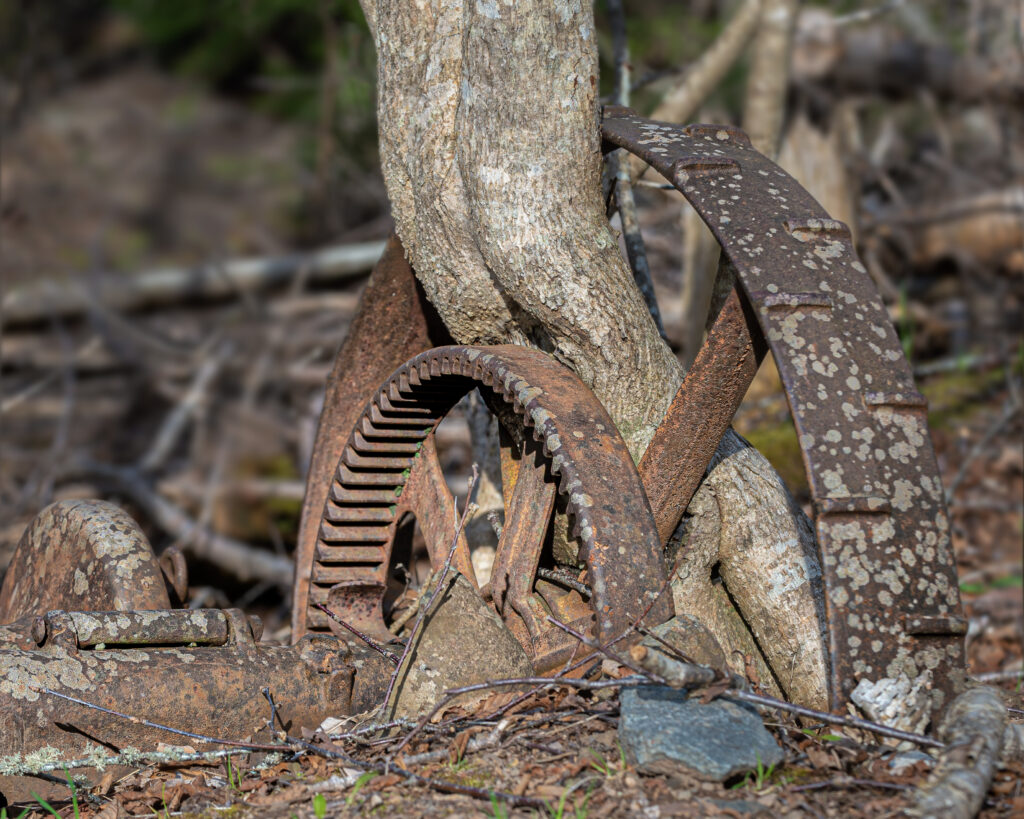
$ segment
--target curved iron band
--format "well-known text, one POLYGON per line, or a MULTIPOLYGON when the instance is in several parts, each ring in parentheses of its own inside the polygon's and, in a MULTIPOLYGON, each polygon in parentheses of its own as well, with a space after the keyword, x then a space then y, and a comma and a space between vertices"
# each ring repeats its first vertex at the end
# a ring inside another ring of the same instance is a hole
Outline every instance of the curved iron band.
POLYGON ((603 139, 641 157, 672 182, 707 223, 738 272, 741 294, 748 300, 775 359, 787 393, 814 502, 816 531, 822 556, 830 646, 832 700, 835 706, 845 702, 860 678, 932 677, 932 710, 940 709, 964 683, 963 620, 945 501, 927 426, 926 403, 914 386, 911 371, 881 299, 855 253, 849 228, 829 215, 791 176, 753 149, 745 133, 734 128, 703 125, 680 126, 643 119, 627 108, 604 108, 603 139))
POLYGON ((308 473, 296 548, 292 619, 292 642, 296 642, 307 633, 308 600, 310 592, 310 569, 314 560, 321 517, 339 457, 367 399, 390 372, 416 354, 451 341, 439 318, 429 304, 406 259, 404 249, 397 237, 392 235, 364 290, 355 318, 337 355, 329 378, 308 473))
POLYGON ((170 601, 159 564, 145 535, 129 515, 111 503, 97 500, 65 500, 50 504, 35 517, 25 531, 7 569, 0 592, 0 623, 9 623, 20 618, 40 616, 53 609, 102 610, 158 610, 171 608, 170 601))
MULTIPOLYGON (((559 477, 559 492, 566 497, 574 535, 580 539, 580 557, 586 564, 600 640, 618 636, 648 609, 645 621, 652 625, 672 617, 672 600, 665 590, 665 570, 662 549, 641 481, 626 447, 607 412, 593 394, 570 370, 538 350, 505 345, 490 347, 448 346, 421 353, 394 372, 367 406, 345 446, 325 509, 312 575, 311 603, 326 601, 330 586, 318 581, 318 575, 336 577, 327 564, 348 562, 351 554, 362 564, 350 573, 353 581, 386 584, 396 505, 421 443, 456 402, 474 387, 489 387, 518 413, 551 460, 551 472, 559 477)), ((306 617, 314 628, 327 626, 320 612, 311 607, 306 617)), ((373 615, 384 626, 380 608, 373 615)))

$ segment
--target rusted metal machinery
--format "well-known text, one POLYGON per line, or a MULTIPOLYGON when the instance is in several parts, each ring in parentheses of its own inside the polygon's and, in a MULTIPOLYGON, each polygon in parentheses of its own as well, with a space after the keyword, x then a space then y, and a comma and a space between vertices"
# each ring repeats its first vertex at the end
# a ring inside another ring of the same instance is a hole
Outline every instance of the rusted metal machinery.
MULTIPOLYGON (((877 291, 855 254, 848 227, 834 220, 784 171, 753 149, 741 130, 717 126, 677 126, 645 120, 626 108, 605 108, 602 128, 607 149, 622 147, 643 158, 677 187, 711 227, 738 277, 705 344, 638 467, 662 546, 677 526, 767 349, 772 350, 789 400, 809 480, 824 571, 829 639, 831 703, 843 707, 860 679, 932 676, 931 707, 938 711, 965 682, 963 620, 940 478, 927 431, 926 408, 877 291)), ((390 287, 403 293, 420 334, 390 335, 379 350, 385 360, 412 359, 391 376, 368 385, 357 376, 373 370, 371 352, 351 336, 338 360, 351 386, 326 407, 316 449, 335 457, 313 463, 307 497, 297 556, 294 634, 334 629, 312 602, 341 601, 347 588, 360 587, 360 609, 354 601, 348 614, 379 630, 387 562, 406 513, 451 507, 428 434, 466 384, 446 390, 430 365, 456 381, 475 380, 495 389, 460 347, 423 352, 437 337, 426 305, 396 247, 368 286, 368 303, 376 307, 390 287), (373 527, 367 529, 358 497, 372 483, 379 490, 373 527), (383 430, 404 427, 408 447, 399 449, 383 430), (359 398, 377 392, 361 411, 359 398)), ((554 638, 537 617, 523 614, 550 590, 536 576, 539 546, 521 547, 519 509, 550 512, 550 490, 536 477, 531 489, 516 484, 505 511, 517 528, 500 539, 496 567, 525 575, 510 608, 500 593, 493 601, 515 632, 532 618, 528 639, 518 632, 529 653, 543 666, 538 641, 554 638)), ((636 547, 585 570, 577 579, 602 585, 609 578, 648 594, 653 587, 635 565, 649 566, 645 515, 632 515, 636 547)), ((558 459, 545 447, 555 473, 571 462, 574 476, 589 476, 588 451, 564 447, 573 439, 560 432, 558 459)), ((501 361, 506 349, 491 351, 504 378, 539 385, 538 375, 501 361)), ((426 533, 432 562, 440 561, 454 522, 448 518, 441 530, 426 533)), ((620 501, 633 486, 628 480, 592 497, 602 504, 620 501)), ((552 392, 541 387, 535 405, 559 418, 552 392)), ((524 414, 514 390, 500 384, 494 391, 524 414)), ((621 604, 600 595, 593 601, 598 612, 621 604)), ((622 628, 635 607, 624 607, 614 624, 622 628)), ((504 449, 505 461, 524 456, 513 447, 504 449)), ((587 441, 595 432, 581 425, 574 430, 587 441)), ((607 619, 597 631, 611 637, 607 619)))
POLYGON ((157 561, 132 521, 109 504, 73 502, 49 507, 26 533, 0 593, 0 659, 0 756, 50 745, 75 754, 89 743, 118 747, 167 741, 147 728, 43 695, 43 687, 193 731, 236 737, 257 735, 269 715, 259 689, 270 687, 286 721, 313 727, 325 716, 362 710, 381 696, 388 671, 377 655, 360 653, 347 633, 316 606, 322 603, 371 636, 387 640, 397 590, 392 569, 410 560, 410 520, 418 521, 432 566, 441 566, 455 541, 454 565, 472 580, 468 543, 456 537, 455 511, 437 457, 433 430, 463 395, 478 388, 501 423, 505 517, 490 582, 481 589, 541 671, 550 671, 571 655, 575 642, 547 621, 548 613, 602 640, 617 636, 642 615, 649 626, 672 616, 663 553, 766 351, 771 349, 786 389, 810 484, 826 591, 832 705, 841 708, 860 679, 931 675, 932 710, 940 709, 964 683, 963 621, 942 490, 927 430, 925 407, 880 299, 854 252, 848 229, 831 219, 790 176, 752 149, 743 132, 719 126, 676 126, 644 120, 625 108, 604 110, 605 145, 633 151, 672 181, 711 226, 737 276, 713 329, 637 470, 604 408, 575 375, 543 353, 525 348, 454 346, 422 294, 398 241, 393 239, 366 287, 356 319, 331 376, 308 481, 296 555, 292 647, 259 644, 259 626, 237 611, 174 612, 167 590, 187 587, 180 559, 157 561), (567 515, 578 552, 570 559, 554 557, 552 516, 567 515))

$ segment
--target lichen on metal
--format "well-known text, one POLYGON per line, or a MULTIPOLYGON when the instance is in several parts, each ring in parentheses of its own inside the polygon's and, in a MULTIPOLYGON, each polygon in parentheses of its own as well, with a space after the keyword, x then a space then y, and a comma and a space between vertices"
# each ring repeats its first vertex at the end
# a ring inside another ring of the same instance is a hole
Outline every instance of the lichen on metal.
MULTIPOLYGON (((651 626, 672 616, 661 546, 639 478, 626 447, 602 405, 571 371, 540 351, 514 346, 477 347, 449 346, 423 352, 395 371, 372 397, 348 437, 324 511, 314 560, 297 568, 297 578, 309 577, 309 599, 296 598, 296 605, 306 605, 305 619, 314 629, 327 630, 330 622, 314 605, 321 602, 364 631, 388 637, 383 608, 395 537, 407 514, 414 514, 425 534, 434 568, 443 564, 456 530, 451 500, 434 453, 432 430, 462 396, 475 387, 493 393, 517 414, 544 455, 539 467, 548 469, 566 503, 585 572, 581 577, 593 591, 590 603, 570 589, 560 601, 549 595, 544 604, 556 615, 571 613, 578 626, 589 630, 591 615, 596 613, 596 634, 605 639, 618 636, 643 615, 651 626)), ((552 669, 576 649, 576 640, 529 613, 537 606, 532 581, 514 592, 521 597, 505 607, 506 622, 516 631, 538 669, 552 669)), ((519 530, 507 523, 495 562, 501 563, 503 548, 518 549, 511 572, 534 577, 550 507, 526 504, 520 516, 540 515, 541 528, 516 547, 510 542, 519 530)), ((468 577, 473 578, 467 545, 461 542, 453 564, 468 577)), ((529 446, 515 458, 532 457, 529 446)))
MULTIPOLYGON (((833 705, 844 704, 860 680, 933 678, 924 695, 934 713, 965 684, 963 620, 944 498, 928 431, 925 402, 915 388, 909 366, 883 304, 862 263, 857 259, 848 227, 830 217, 790 175, 753 149, 741 132, 708 126, 678 126, 645 120, 626 108, 604 109, 603 139, 640 156, 674 183, 710 227, 737 272, 739 299, 751 305, 750 336, 767 340, 786 389, 814 501, 816 533, 823 560, 833 705), (904 627, 906 621, 930 623, 928 629, 904 627)), ((723 355, 720 372, 725 379, 730 358, 723 355)))

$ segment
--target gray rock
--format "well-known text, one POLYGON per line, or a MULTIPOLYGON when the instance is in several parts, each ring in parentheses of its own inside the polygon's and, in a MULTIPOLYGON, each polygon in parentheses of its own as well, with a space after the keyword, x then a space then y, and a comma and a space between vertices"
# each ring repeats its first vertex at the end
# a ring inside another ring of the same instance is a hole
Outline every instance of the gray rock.
POLYGON ((759 763, 765 768, 781 763, 785 756, 753 708, 720 699, 704 704, 687 698, 687 692, 661 686, 644 686, 622 690, 619 737, 628 759, 645 773, 670 773, 681 768, 703 780, 721 781, 756 769, 759 763))
MULTIPOLYGON (((525 651, 495 612, 483 599, 463 575, 451 572, 414 641, 414 645, 400 671, 392 701, 391 718, 418 716, 430 710, 443 696, 446 690, 489 680, 506 679, 533 675, 533 669, 525 651)), ((494 693, 487 689, 479 694, 461 699, 461 703, 494 693)))

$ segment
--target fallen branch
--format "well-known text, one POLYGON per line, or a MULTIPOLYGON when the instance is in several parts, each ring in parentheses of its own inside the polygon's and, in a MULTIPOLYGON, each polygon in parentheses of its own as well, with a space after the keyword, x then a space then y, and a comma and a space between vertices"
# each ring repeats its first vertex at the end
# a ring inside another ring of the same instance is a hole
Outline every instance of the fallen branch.
POLYGON ((790 73, 790 58, 799 0, 765 0, 760 18, 757 35, 752 46, 743 111, 743 124, 755 148, 772 159, 777 155, 783 120, 790 73))
MULTIPOLYGON (((683 123, 693 118, 702 104, 722 80, 754 35, 761 16, 762 0, 746 0, 715 41, 685 73, 679 83, 666 94, 650 116, 651 119, 676 123, 683 123)), ((648 165, 636 157, 631 160, 631 178, 636 179, 642 175, 648 165)))
POLYGON ((926 784, 917 791, 915 805, 908 813, 916 817, 942 817, 946 819, 972 819, 980 809, 993 778, 1003 747, 1007 713, 998 694, 989 687, 978 687, 961 694, 949 707, 937 732, 948 742, 926 784))
POLYGON ((189 300, 210 300, 264 289, 285 283, 301 270, 308 270, 309 280, 317 282, 338 281, 368 273, 383 253, 385 242, 378 241, 327 248, 312 252, 269 258, 239 259, 192 268, 168 268, 146 271, 130 277, 106 276, 89 284, 47 282, 10 291, 4 296, 0 310, 3 315, 5 329, 13 326, 81 315, 98 303, 110 310, 127 311, 178 303, 189 300))
POLYGON ((138 505, 158 527, 170 535, 191 553, 231 573, 243 582, 256 581, 268 581, 284 589, 290 589, 294 568, 291 560, 251 546, 241 541, 214 533, 201 526, 178 507, 155 493, 136 470, 85 460, 71 468, 62 477, 66 479, 81 478, 93 478, 108 482, 138 505))

